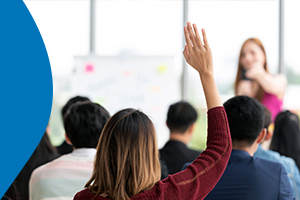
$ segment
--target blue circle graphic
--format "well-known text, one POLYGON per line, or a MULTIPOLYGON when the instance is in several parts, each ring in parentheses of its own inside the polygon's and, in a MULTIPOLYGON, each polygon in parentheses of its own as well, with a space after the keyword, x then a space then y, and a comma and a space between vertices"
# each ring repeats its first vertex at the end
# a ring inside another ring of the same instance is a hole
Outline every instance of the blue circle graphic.
POLYGON ((1 156, 0 161, 1 165, 0 172, 0 197, 2 197, 10 185, 16 177, 37 146, 46 128, 51 112, 53 92, 51 69, 46 49, 43 40, 37 27, 30 13, 22 0, 6 0, 0 2, 0 24, 1 28, 0 35, 0 90, 1 94, 0 101, 0 131, 1 143, 0 148, 1 156))

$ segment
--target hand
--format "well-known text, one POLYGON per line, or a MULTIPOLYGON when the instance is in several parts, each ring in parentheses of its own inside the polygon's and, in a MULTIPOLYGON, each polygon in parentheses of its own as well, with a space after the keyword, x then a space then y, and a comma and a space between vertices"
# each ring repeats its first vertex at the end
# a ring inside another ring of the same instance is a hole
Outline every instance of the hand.
POLYGON ((183 52, 185 58, 188 64, 190 64, 193 68, 197 70, 200 76, 201 81, 207 104, 207 108, 210 109, 218 106, 222 106, 222 102, 218 90, 216 83, 213 76, 213 66, 212 55, 211 50, 207 41, 207 38, 204 30, 202 28, 202 32, 204 45, 203 45, 199 35, 198 30, 195 24, 193 24, 194 32, 190 22, 188 22, 184 29, 185 38, 186 42, 185 49, 183 52))
POLYGON ((242 80, 241 80, 238 85, 237 90, 237 95, 244 95, 252 97, 253 92, 252 81, 242 80))
POLYGON ((188 22, 186 27, 185 25, 184 30, 184 31, 186 43, 185 48, 183 52, 185 58, 188 64, 190 65, 200 73, 200 75, 204 75, 208 74, 213 75, 213 63, 211 50, 208 43, 205 31, 202 28, 202 32, 204 45, 202 43, 201 39, 199 35, 198 30, 195 24, 193 24, 193 29, 190 22, 188 22), (193 30, 194 27, 194 32, 193 30))
POLYGON ((248 70, 247 71, 245 75, 247 78, 251 79, 256 80, 262 75, 265 73, 265 69, 262 67, 264 66, 259 63, 254 63, 252 67, 248 70))

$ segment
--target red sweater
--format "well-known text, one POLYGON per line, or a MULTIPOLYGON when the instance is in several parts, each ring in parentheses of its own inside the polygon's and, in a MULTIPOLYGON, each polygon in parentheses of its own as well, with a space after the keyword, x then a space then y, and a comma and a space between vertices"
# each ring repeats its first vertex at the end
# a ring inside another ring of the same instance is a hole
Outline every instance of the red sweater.
MULTIPOLYGON (((176 200, 174 199, 183 200, 198 200, 203 199, 212 190, 219 180, 225 169, 230 156, 232 147, 231 142, 231 138, 227 118, 224 107, 216 107, 208 110, 208 127, 207 146, 206 150, 202 152, 196 160, 183 171, 169 176, 162 181, 160 181, 151 189, 147 191, 144 191, 133 197, 130 198, 133 200, 176 200)), ((75 195, 74 200, 90 200, 95 196, 87 189, 86 189, 79 192, 75 195)), ((94 200, 108 200, 105 197, 98 196, 94 200)))

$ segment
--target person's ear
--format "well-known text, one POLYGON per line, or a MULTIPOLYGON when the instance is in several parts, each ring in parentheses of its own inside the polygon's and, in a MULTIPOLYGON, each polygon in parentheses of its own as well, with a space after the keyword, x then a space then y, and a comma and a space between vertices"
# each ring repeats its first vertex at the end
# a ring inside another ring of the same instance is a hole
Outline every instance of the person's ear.
POLYGON ((47 124, 46 131, 47 135, 50 136, 51 132, 51 127, 48 125, 47 124))
POLYGON ((73 145, 66 133, 65 134, 65 138, 66 142, 70 145, 73 146, 73 145))
POLYGON ((267 131, 265 141, 267 141, 271 139, 273 135, 273 133, 269 131, 267 131))
POLYGON ((188 132, 191 134, 193 134, 195 127, 195 123, 194 123, 188 128, 188 132))
POLYGON ((264 141, 266 136, 267 131, 266 128, 263 128, 259 135, 257 139, 257 143, 260 143, 264 141))

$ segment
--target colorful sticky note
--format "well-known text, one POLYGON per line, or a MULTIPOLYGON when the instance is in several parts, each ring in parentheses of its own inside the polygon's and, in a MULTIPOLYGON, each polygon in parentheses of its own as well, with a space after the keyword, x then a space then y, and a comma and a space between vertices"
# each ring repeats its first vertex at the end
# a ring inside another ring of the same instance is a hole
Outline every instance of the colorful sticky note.
POLYGON ((165 65, 160 65, 158 68, 158 73, 161 74, 166 72, 167 70, 167 66, 165 65))
POLYGON ((85 72, 90 73, 94 72, 94 66, 91 64, 87 64, 85 67, 85 72))

